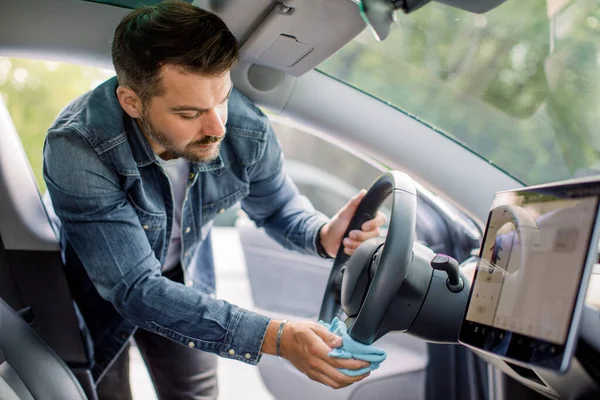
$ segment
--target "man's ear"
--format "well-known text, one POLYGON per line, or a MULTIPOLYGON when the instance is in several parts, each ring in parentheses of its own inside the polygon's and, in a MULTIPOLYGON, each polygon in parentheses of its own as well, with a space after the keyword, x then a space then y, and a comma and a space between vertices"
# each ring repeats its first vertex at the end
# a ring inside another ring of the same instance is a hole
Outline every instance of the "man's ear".
POLYGON ((127 114, 133 118, 139 118, 142 114, 142 104, 141 100, 135 92, 130 88, 126 86, 119 86, 116 91, 117 96, 120 104, 123 109, 127 114))

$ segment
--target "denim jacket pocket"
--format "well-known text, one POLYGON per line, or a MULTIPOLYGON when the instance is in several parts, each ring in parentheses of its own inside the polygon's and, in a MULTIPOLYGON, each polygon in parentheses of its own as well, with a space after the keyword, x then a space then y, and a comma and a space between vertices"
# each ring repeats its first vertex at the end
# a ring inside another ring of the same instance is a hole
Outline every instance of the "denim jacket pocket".
POLYGON ((203 226, 214 219, 217 214, 222 214, 226 210, 231 207, 247 195, 249 191, 248 187, 244 186, 231 193, 213 202, 209 203, 203 205, 202 212, 202 224, 203 226))
POLYGON ((147 212, 136 205, 132 203, 137 214, 141 225, 145 232, 149 242, 150 246, 154 249, 156 245, 158 240, 164 235, 166 228, 167 218, 165 213, 159 214, 147 212))

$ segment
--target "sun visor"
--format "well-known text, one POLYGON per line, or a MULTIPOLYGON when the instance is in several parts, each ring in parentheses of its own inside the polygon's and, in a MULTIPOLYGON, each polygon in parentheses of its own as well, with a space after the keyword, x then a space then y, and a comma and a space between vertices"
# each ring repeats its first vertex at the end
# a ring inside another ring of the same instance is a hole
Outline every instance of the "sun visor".
POLYGON ((292 67, 305 57, 309 53, 310 53, 314 48, 307 44, 300 42, 293 37, 282 34, 273 42, 259 55, 258 60, 262 63, 269 64, 273 66, 288 67, 292 67))
POLYGON ((255 31, 241 47, 241 57, 244 62, 262 65, 282 70, 294 76, 298 76, 314 68, 354 38, 366 27, 360 15, 358 4, 350 0, 289 0, 284 3, 278 3, 255 31))

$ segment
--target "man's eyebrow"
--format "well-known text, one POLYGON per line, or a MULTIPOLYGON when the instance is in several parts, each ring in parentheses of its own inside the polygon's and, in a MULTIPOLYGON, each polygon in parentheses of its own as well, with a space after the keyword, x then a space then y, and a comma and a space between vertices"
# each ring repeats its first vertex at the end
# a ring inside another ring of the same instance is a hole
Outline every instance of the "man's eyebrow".
MULTIPOLYGON (((182 105, 178 106, 172 107, 169 109, 174 112, 190 111, 199 112, 204 112, 208 111, 208 109, 204 109, 192 106, 186 105, 182 105)), ((229 91, 225 97, 219 104, 220 104, 226 101, 230 96, 232 92, 233 88, 233 84, 232 84, 229 91)))

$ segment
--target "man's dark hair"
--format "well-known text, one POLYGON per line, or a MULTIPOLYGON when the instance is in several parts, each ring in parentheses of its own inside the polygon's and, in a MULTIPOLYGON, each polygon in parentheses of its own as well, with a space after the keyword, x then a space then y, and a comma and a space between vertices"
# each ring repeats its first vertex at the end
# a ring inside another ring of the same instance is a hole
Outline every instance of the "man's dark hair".
POLYGON ((206 76, 217 76, 227 71, 237 62, 239 55, 237 40, 221 19, 214 14, 182 1, 165 1, 156 5, 139 8, 126 15, 116 29, 112 45, 112 59, 120 85, 129 86, 145 102, 162 93, 159 71, 163 65, 172 64, 188 72, 206 76))

